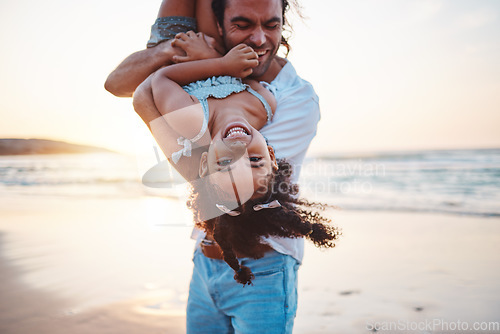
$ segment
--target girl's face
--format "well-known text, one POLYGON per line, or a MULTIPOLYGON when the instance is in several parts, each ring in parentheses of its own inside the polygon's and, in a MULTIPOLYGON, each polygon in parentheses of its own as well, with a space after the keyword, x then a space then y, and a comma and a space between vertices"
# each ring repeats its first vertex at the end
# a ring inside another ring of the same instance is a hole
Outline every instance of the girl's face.
POLYGON ((266 142, 262 134, 244 120, 240 120, 231 123, 221 129, 213 138, 207 153, 202 156, 200 167, 200 176, 208 175, 210 183, 216 185, 222 192, 228 196, 228 200, 234 200, 236 204, 242 204, 251 198, 259 197, 266 193, 273 169, 278 169, 273 149, 266 142))

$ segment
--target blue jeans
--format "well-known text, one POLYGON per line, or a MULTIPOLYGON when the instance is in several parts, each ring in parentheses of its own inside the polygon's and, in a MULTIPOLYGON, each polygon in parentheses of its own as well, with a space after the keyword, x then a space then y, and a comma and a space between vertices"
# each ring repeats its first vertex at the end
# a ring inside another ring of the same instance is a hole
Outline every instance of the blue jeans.
POLYGON ((293 257, 273 251, 267 252, 265 256, 259 259, 245 258, 239 259, 241 264, 248 266, 256 276, 251 286, 244 286, 233 280, 234 272, 225 261, 206 258, 198 247, 195 252, 193 260, 194 266, 187 307, 187 332, 192 334, 211 333, 215 334, 234 333, 242 334, 247 333, 292 333, 293 324, 297 307, 297 272, 299 264, 293 257))

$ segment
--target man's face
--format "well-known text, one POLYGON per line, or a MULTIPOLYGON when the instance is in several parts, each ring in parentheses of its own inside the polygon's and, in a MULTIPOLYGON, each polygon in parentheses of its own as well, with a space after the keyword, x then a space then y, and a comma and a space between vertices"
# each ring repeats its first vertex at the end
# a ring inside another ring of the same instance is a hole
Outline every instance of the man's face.
POLYGON ((229 50, 238 44, 243 43, 253 48, 259 57, 259 65, 253 69, 252 77, 260 77, 267 71, 280 45, 283 19, 282 14, 282 0, 228 0, 225 8, 223 27, 219 28, 225 44, 226 50, 229 50))

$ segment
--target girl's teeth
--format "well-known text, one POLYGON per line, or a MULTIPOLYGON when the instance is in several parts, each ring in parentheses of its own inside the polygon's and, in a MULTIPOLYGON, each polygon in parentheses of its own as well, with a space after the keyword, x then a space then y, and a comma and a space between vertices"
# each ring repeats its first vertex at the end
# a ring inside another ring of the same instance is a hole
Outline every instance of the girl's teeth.
POLYGON ((247 135, 247 134, 246 130, 240 127, 235 127, 235 128, 230 129, 226 137, 230 137, 234 135, 247 135))

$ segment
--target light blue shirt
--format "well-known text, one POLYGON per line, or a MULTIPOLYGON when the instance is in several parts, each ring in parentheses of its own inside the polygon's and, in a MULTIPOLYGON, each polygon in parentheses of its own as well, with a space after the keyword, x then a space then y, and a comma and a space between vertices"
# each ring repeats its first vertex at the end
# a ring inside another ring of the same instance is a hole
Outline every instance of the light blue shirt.
POLYGON ((265 125, 260 131, 268 140, 269 144, 273 146, 277 158, 285 158, 294 166, 293 177, 294 183, 298 180, 302 164, 308 148, 317 131, 317 125, 320 119, 319 99, 310 83, 300 78, 291 63, 287 62, 277 76, 271 83, 270 88, 273 92, 277 101, 277 108, 271 122, 265 125))
MULTIPOLYGON (((277 108, 271 122, 264 126, 260 131, 268 140, 269 144, 273 146, 277 158, 285 158, 293 165, 292 181, 297 182, 305 155, 309 146, 317 131, 317 125, 320 119, 319 99, 310 83, 300 78, 291 63, 287 63, 271 83, 269 89, 274 91, 277 102, 277 108)), ((301 262, 304 254, 304 238, 285 238, 271 237, 262 239, 278 252, 290 255, 301 262)))

